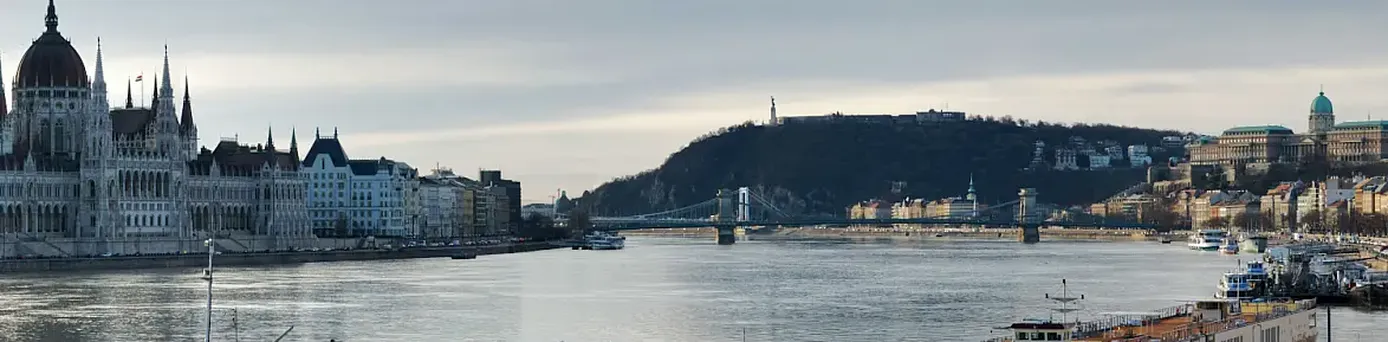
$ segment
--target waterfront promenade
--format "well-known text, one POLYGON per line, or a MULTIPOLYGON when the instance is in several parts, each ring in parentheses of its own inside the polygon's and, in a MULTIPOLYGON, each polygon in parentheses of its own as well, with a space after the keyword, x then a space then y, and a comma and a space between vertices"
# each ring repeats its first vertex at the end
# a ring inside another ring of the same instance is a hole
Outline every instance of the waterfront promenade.
MULTIPOLYGON (((538 241, 536 242, 506 243, 487 245, 447 247, 425 247, 386 249, 368 249, 242 253, 220 253, 214 258, 217 266, 246 266, 292 264, 339 261, 404 259, 449 257, 464 251, 478 255, 486 255, 525 252, 557 248, 552 242, 538 241)), ((187 254, 96 257, 80 257, 0 260, 0 273, 42 272, 47 271, 137 269, 176 267, 196 267, 205 266, 207 262, 207 253, 189 253, 187 254)))

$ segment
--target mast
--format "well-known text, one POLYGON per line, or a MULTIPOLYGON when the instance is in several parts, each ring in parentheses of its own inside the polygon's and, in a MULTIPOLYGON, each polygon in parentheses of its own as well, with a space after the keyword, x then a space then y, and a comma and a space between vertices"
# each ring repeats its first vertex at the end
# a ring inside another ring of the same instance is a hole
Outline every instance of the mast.
POLYGON ((1062 313, 1062 323, 1066 323, 1068 320, 1068 314, 1072 312, 1080 310, 1079 308, 1070 308, 1070 303, 1085 298, 1082 294, 1078 297, 1073 297, 1068 294, 1068 284, 1066 279, 1062 279, 1062 294, 1059 296, 1053 297, 1046 293, 1046 299, 1054 300, 1062 304, 1060 308, 1052 308, 1053 311, 1062 313))

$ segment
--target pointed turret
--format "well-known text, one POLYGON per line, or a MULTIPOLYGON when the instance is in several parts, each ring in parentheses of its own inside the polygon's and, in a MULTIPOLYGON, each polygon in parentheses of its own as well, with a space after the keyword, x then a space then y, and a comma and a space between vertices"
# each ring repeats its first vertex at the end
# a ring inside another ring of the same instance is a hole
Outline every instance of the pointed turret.
POLYGON ((272 127, 267 127, 267 140, 265 146, 266 146, 266 150, 273 151, 275 150, 274 145, 272 127))
POLYGON ((97 50, 95 71, 95 75, 91 85, 91 97, 93 104, 90 114, 86 118, 92 118, 94 123, 102 119, 102 116, 109 120, 109 112, 110 106, 108 96, 107 84, 104 77, 104 63, 102 47, 100 37, 97 40, 97 50))
POLYGON ((126 109, 130 109, 134 107, 133 104, 132 89, 132 84, 130 78, 127 81, 127 97, 125 107, 126 109))
POLYGON ((976 192, 974 184, 974 178, 972 172, 970 175, 969 186, 967 192, 966 199, 971 200, 975 200, 976 192))
POLYGON ((3 78, 3 63, 4 62, 0 61, 0 117, 8 115, 7 103, 5 90, 3 78))
POLYGON ((92 84, 92 91, 102 93, 103 97, 106 90, 106 83, 104 80, 104 72, 102 48, 99 36, 97 39, 97 51, 95 71, 95 78, 92 84))
POLYGON ((162 88, 159 88, 161 92, 159 93, 169 99, 173 99, 173 87, 172 87, 169 59, 168 47, 166 44, 164 48, 163 73, 162 78, 163 83, 162 88))
POLYGON ((47 13, 45 17, 45 25, 47 29, 46 32, 57 33, 58 21, 58 17, 56 14, 56 8, 53 0, 49 0, 49 3, 47 9, 47 13))
POLYGON ((152 99, 149 109, 154 110, 158 108, 160 94, 159 91, 159 83, 156 78, 153 82, 154 93, 152 99))
POLYGON ((192 114, 191 102, 189 92, 190 87, 187 76, 185 74, 185 88, 180 118, 179 120, 181 132, 186 133, 192 132, 196 130, 193 119, 192 114))
POLYGON ((291 134, 291 139, 290 152, 293 163, 293 167, 296 171, 299 168, 301 161, 298 149, 297 142, 297 129, 292 127, 291 134))

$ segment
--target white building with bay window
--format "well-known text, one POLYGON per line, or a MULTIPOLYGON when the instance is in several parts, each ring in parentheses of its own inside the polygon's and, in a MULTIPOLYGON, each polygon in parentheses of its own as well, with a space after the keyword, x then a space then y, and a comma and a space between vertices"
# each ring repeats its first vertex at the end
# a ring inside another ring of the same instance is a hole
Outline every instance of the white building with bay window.
POLYGON ((412 210, 416 201, 407 197, 415 195, 415 190, 418 186, 417 171, 405 163, 384 158, 352 160, 348 158, 335 131, 330 137, 315 133, 315 141, 303 159, 301 172, 308 187, 306 202, 313 229, 317 236, 359 237, 364 236, 398 237, 414 235, 417 231, 414 221, 417 210, 412 210))

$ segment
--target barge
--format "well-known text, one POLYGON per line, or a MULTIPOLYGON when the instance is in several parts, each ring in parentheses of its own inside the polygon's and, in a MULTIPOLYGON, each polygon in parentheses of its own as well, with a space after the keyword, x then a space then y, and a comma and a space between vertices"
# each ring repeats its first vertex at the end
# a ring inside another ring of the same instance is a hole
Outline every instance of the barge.
POLYGON ((1296 300, 1288 299, 1221 299, 1201 300, 1148 312, 1107 313, 1096 319, 1082 321, 1075 316, 1074 297, 1060 296, 1063 308, 1057 311, 1065 313, 1066 318, 1059 320, 1026 320, 1006 326, 1009 335, 988 340, 984 342, 1054 341, 1117 342, 1272 341, 1297 342, 1315 342, 1319 333, 1317 326, 1317 303, 1315 299, 1296 300))

